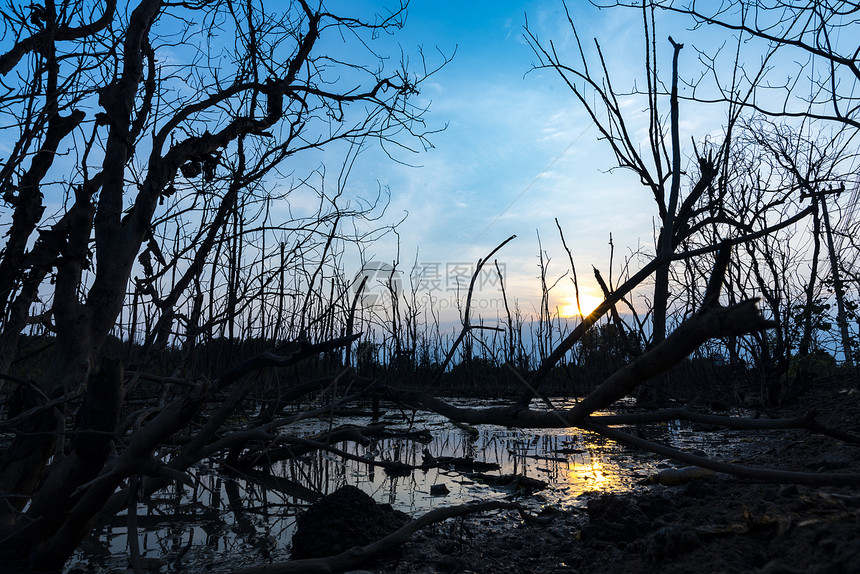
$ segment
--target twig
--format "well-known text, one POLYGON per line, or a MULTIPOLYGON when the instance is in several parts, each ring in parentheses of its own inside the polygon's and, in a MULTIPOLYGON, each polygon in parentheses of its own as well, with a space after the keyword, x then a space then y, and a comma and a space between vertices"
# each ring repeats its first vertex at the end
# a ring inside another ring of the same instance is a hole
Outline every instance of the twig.
POLYGON ((617 429, 591 422, 587 422, 582 427, 618 442, 638 447, 675 460, 712 470, 740 477, 771 482, 797 484, 852 486, 860 485, 860 473, 817 473, 777 470, 751 467, 718 461, 705 457, 696 455, 638 437, 617 429))
MULTIPOLYGON (((17 416, 0 423, 0 429, 6 429, 13 430, 17 424, 38 413, 64 403, 80 397, 87 393, 82 389, 77 391, 70 393, 31 408, 17 416)), ((3 378, 9 378, 4 376, 3 378)))
POLYGON ((497 501, 488 501, 435 509, 413 520, 394 532, 373 543, 360 547, 356 547, 336 555, 328 557, 279 562, 251 567, 239 570, 236 574, 289 574, 293 573, 312 574, 328 574, 349 570, 362 563, 379 556, 405 543, 413 533, 431 524, 449 519, 474 513, 498 510, 517 510, 522 514, 526 514, 522 506, 516 503, 497 501))
POLYGON ((461 331, 449 350, 445 358, 431 383, 434 387, 440 380, 453 357, 459 345, 471 329, 477 328, 471 324, 470 317, 470 311, 472 295, 475 283, 483 266, 492 256, 509 242, 516 238, 516 235, 512 235, 505 240, 492 250, 487 257, 479 260, 471 279, 466 299, 461 331))

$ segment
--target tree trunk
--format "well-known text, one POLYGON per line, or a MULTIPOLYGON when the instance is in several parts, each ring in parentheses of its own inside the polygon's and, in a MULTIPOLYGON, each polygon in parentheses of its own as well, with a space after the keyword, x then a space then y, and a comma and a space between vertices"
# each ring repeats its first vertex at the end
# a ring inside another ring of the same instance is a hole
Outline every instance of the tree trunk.
MULTIPOLYGON (((669 40, 673 47, 672 80, 670 99, 670 113, 672 153, 672 172, 669 199, 663 219, 658 241, 658 254, 667 256, 674 252, 676 245, 675 229, 676 223, 676 212, 679 204, 681 170, 679 116, 678 81, 678 60, 683 44, 676 43, 670 36, 669 40)), ((666 321, 668 308, 669 290, 669 279, 671 262, 668 261, 656 269, 653 306, 652 333, 652 346, 661 343, 666 337, 666 321)))
POLYGON ((830 262, 835 294, 837 305, 837 321, 840 331, 845 364, 851 366, 853 362, 850 333, 849 332, 844 300, 844 288, 841 279, 838 257, 836 253, 825 197, 823 195, 820 197, 822 212, 822 216, 826 234, 830 262))

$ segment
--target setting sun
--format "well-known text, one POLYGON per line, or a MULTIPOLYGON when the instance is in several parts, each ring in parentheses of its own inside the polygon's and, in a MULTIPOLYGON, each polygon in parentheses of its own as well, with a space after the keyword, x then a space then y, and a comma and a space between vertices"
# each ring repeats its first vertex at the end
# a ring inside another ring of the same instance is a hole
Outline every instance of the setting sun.
MULTIPOLYGON (((603 302, 603 298, 595 296, 585 293, 581 293, 579 298, 582 314, 586 316, 592 312, 599 304, 603 302)), ((579 315, 575 296, 563 298, 560 308, 561 316, 566 318, 575 317, 579 315)))

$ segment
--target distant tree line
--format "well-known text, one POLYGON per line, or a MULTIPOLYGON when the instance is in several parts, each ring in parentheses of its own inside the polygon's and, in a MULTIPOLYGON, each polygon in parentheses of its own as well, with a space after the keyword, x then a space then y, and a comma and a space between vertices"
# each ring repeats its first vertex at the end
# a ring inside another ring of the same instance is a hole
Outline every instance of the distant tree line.
MULTIPOLYGON (((344 270, 347 256, 365 261, 371 242, 392 230, 379 219, 388 197, 351 198, 345 185, 357 154, 372 142, 394 155, 423 149, 432 133, 415 96, 444 59, 394 62, 374 49, 376 40, 404 25, 405 2, 374 14, 332 13, 312 2, 190 2, 79 0, 26 5, 10 0, 1 12, 5 46, 0 54, 0 115, 8 151, 0 169, 0 220, 5 242, 0 253, 0 430, 0 569, 58 572, 98 521, 127 510, 132 534, 137 503, 176 483, 194 483, 187 471, 202 460, 229 463, 291 444, 344 456, 334 440, 365 440, 359 429, 313 440, 294 435, 289 407, 307 406, 303 416, 329 413, 354 400, 393 400, 403 408, 432 410, 460 423, 532 427, 577 427, 689 463, 756 479, 817 484, 860 484, 856 475, 781 472, 722 463, 640 439, 618 427, 682 418, 742 429, 799 428, 852 440, 811 418, 757 421, 677 409, 614 416, 603 411, 647 386, 668 395, 704 373, 752 386, 762 402, 777 403, 800 394, 818 371, 857 359, 856 157, 859 68, 856 49, 856 5, 844 2, 770 6, 766 2, 708 4, 653 1, 628 5, 642 19, 642 76, 633 90, 613 83, 611 63, 598 42, 584 43, 569 11, 571 53, 525 29, 539 68, 557 74, 615 154, 616 167, 633 173, 655 205, 654 245, 608 266, 608 280, 595 270, 606 300, 588 315, 566 320, 552 305, 553 271, 539 248, 541 302, 535 314, 524 314, 506 287, 495 257, 510 237, 478 261, 453 330, 443 327, 436 309, 421 305, 419 289, 393 280, 406 263, 392 260, 389 277, 350 277, 344 270), (715 51, 697 50, 657 33, 665 14, 676 14, 686 26, 724 29, 729 40, 715 51), (496 267, 505 311, 483 318, 470 308, 477 274, 496 267), (518 393, 507 407, 463 409, 441 399, 442 392, 489 392, 518 393), (720 132, 683 134, 685 114, 703 110, 724 119, 720 132), (321 148, 342 159, 334 174, 323 166, 308 170, 302 158, 321 148), (582 395, 571 409, 555 409, 550 392, 582 395), (371 279, 383 287, 377 304, 364 300, 371 279), (779 83, 771 78, 784 62, 801 62, 779 83), (645 109, 644 131, 633 130, 645 109)), ((575 246, 565 245, 576 289, 575 246)), ((131 535, 128 549, 139 570, 136 536, 131 535)))

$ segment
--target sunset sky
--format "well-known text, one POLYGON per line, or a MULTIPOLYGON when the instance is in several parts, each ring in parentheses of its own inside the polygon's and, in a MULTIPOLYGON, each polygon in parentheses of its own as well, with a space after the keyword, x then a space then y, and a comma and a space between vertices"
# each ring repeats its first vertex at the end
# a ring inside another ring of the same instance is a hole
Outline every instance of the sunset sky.
MULTIPOLYGON (((594 307, 599 293, 590 268, 595 264, 608 279, 610 232, 615 246, 615 275, 624 256, 641 246, 652 247, 654 201, 630 173, 608 173, 615 161, 586 114, 559 77, 549 71, 532 71, 535 55, 524 39, 526 16, 531 30, 544 42, 552 41, 560 53, 576 58, 569 24, 559 1, 511 2, 461 2, 416 0, 410 3, 406 27, 395 39, 417 65, 415 47, 421 45, 429 63, 439 63, 440 53, 457 55, 424 85, 420 98, 430 104, 428 127, 448 127, 431 138, 435 148, 421 154, 397 156, 420 167, 400 166, 374 150, 360 156, 349 182, 353 190, 375 190, 378 182, 391 188, 391 219, 410 213, 400 230, 401 265, 410 266, 418 249, 418 261, 433 266, 431 271, 445 286, 446 270, 459 263, 473 264, 511 234, 519 236, 495 256, 505 270, 509 297, 518 297, 523 313, 532 313, 540 298, 538 232, 542 247, 550 257, 548 281, 552 282, 570 268, 553 218, 558 218, 575 259, 582 290, 583 305, 594 307)), ((643 36, 639 11, 596 9, 585 3, 571 2, 571 10, 584 41, 598 37, 622 89, 632 89, 634 74, 641 74, 643 36)), ((565 277, 553 291, 555 304, 566 314, 573 314, 571 281, 565 277)), ((370 258, 390 262, 396 252, 396 237, 388 236, 369 251, 370 258)), ((648 118, 631 100, 631 122, 648 118)), ((434 293, 450 303, 452 290, 434 293)), ((491 285, 480 297, 498 298, 491 285)), ((672 33, 682 42, 684 30, 675 28, 672 33)), ((483 316, 495 318, 491 302, 483 316)), ((672 56, 666 39, 662 57, 672 56)))

